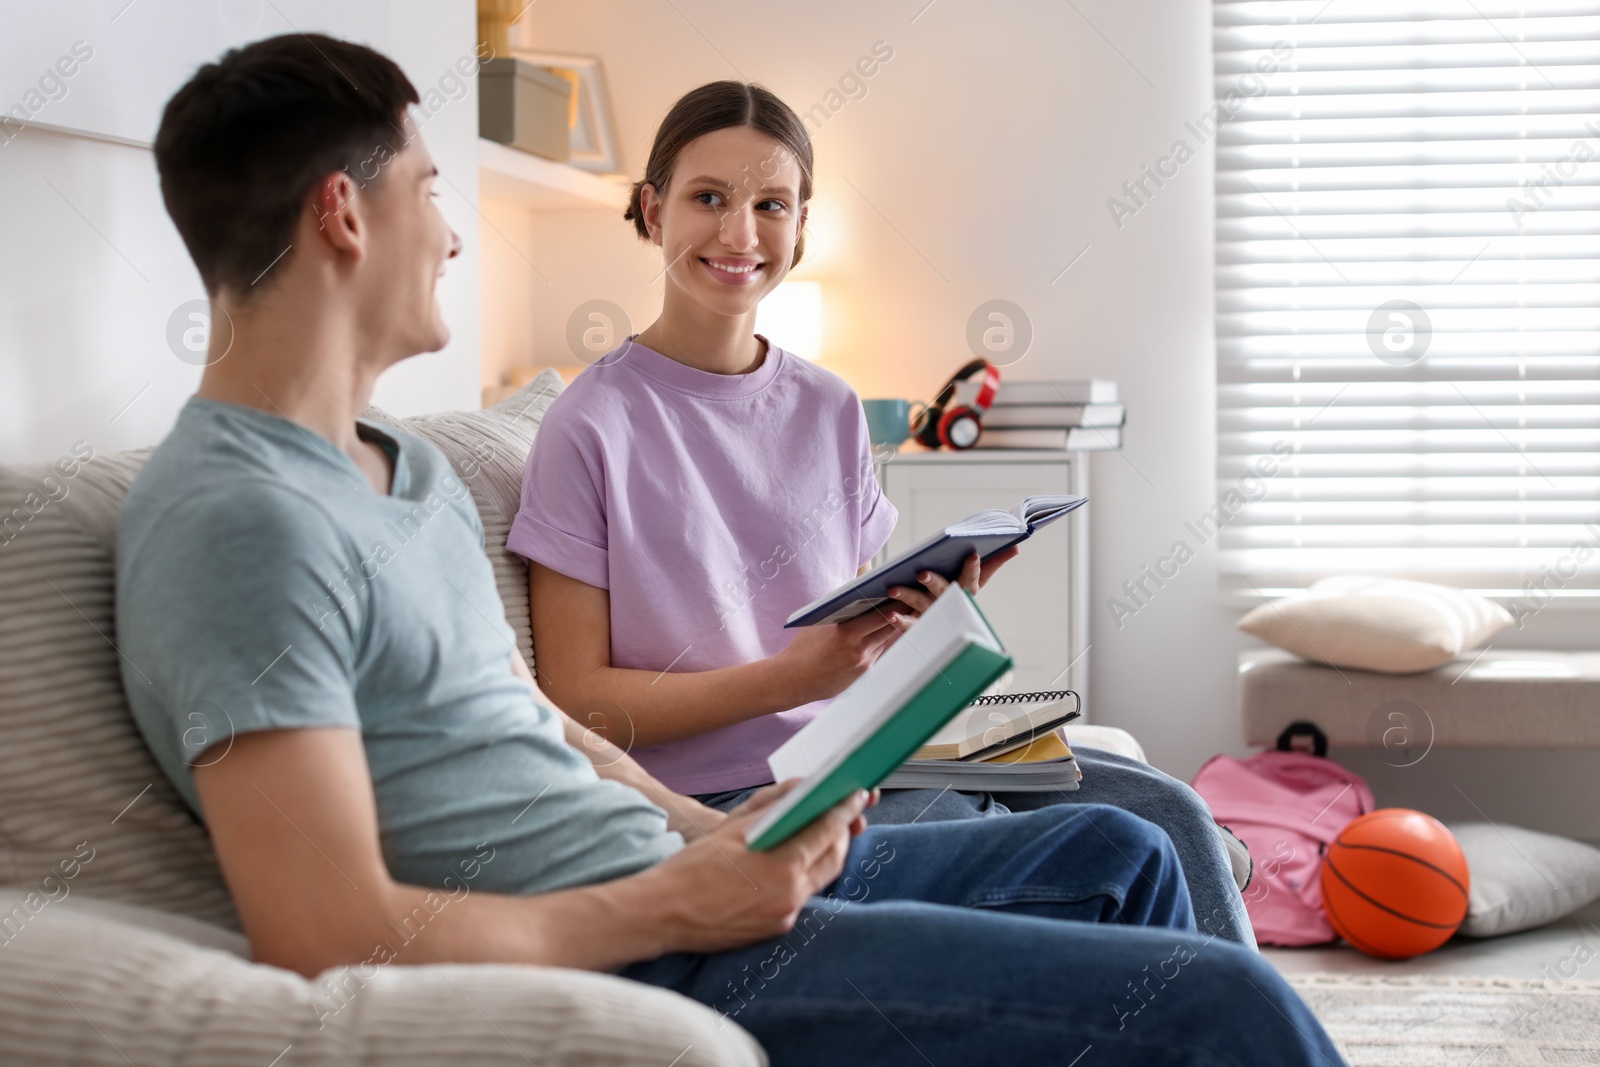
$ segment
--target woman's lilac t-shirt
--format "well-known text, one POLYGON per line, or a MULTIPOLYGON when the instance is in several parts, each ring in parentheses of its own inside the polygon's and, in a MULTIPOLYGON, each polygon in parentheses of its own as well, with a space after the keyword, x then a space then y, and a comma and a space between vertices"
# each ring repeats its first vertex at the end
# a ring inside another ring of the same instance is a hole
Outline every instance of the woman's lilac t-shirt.
MULTIPOLYGON (((705 671, 749 663, 779 653, 796 634, 782 627, 789 614, 848 580, 886 543, 898 517, 874 477, 867 427, 860 399, 842 378, 771 345, 757 370, 736 376, 707 372, 679 363, 631 339, 577 376, 545 414, 525 472, 520 509, 507 540, 510 550, 578 580, 610 591, 611 666, 654 671, 705 671)), ((629 749, 650 773, 678 792, 697 794, 744 788, 773 780, 765 758, 828 703, 821 701, 750 719, 684 740, 629 749)))

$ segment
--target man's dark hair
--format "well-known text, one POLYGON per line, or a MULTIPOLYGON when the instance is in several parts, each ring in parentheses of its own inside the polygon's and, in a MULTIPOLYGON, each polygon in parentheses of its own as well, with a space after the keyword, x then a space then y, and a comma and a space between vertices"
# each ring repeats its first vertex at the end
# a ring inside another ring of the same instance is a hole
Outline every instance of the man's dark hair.
POLYGON ((154 149, 164 203, 212 297, 224 287, 245 295, 288 250, 307 195, 324 175, 349 168, 358 184, 377 178, 380 166, 404 147, 404 108, 420 100, 416 89, 394 61, 367 47, 317 34, 289 34, 228 51, 219 61, 202 66, 165 106, 154 149))

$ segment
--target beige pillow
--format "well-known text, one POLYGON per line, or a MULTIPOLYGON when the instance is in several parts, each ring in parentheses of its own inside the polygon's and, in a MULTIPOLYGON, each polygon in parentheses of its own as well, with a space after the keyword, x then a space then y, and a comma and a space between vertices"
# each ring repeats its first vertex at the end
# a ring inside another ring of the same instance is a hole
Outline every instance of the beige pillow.
POLYGON ((1507 610, 1484 598, 1449 587, 1415 581, 1355 576, 1324 579, 1312 585, 1304 594, 1266 603, 1243 616, 1237 628, 1273 645, 1310 660, 1335 666, 1389 673, 1412 673, 1432 669, 1479 645, 1513 621, 1507 610))
MULTIPOLYGON (((118 1067, 171 1064, 235 1067, 333 1067, 344 1064, 420 1067, 463 1064, 491 1067, 767 1067, 768 1059, 752 1036, 728 1016, 671 991, 609 974, 513 964, 358 965, 326 971, 310 980, 278 967, 248 962, 245 939, 168 913, 99 902, 73 891, 70 897, 48 903, 0 948, 0 1064, 33 1067, 118 1067)), ((0 915, 27 915, 26 887, 0 887, 0 915)))

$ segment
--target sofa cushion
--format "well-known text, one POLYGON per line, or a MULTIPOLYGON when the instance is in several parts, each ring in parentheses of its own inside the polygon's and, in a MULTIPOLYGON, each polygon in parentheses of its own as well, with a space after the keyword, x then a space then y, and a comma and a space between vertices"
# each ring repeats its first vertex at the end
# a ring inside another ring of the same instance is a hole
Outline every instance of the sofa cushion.
POLYGON ((1130 733, 1122 729, 1103 725, 1070 723, 1059 728, 1071 748, 1085 747, 1108 751, 1148 764, 1148 759, 1139 741, 1130 733))
POLYGON ((373 406, 362 417, 390 425, 424 438, 442 450, 471 491, 485 530, 485 551, 493 567, 506 619, 516 636, 518 647, 529 664, 533 666, 528 570, 525 559, 506 549, 507 534, 520 506, 523 475, 534 438, 546 410, 565 387, 557 371, 547 368, 514 394, 483 411, 461 411, 397 418, 373 406))
MULTIPOLYGON (((0 883, 42 889, 61 885, 99 898, 158 908, 237 930, 238 922, 205 831, 165 779, 137 732, 122 689, 113 613, 114 548, 117 513, 149 450, 96 456, 87 444, 79 451, 94 458, 58 466, 0 467, 0 813, 0 883)), ((532 660, 526 567, 503 547, 520 499, 521 473, 542 413, 561 389, 560 375, 549 370, 490 411, 395 419, 373 409, 368 416, 424 437, 442 447, 475 497, 507 617, 525 654, 532 660)))
MULTIPOLYGON (((498 1067, 620 1067, 641 1064, 682 1067, 759 1067, 768 1061, 755 1040, 733 1021, 677 993, 611 975, 533 966, 491 965, 386 966, 374 961, 326 972, 313 980, 241 957, 244 939, 161 913, 96 901, 74 894, 39 908, 0 936, 0 1062, 42 1067, 190 1064, 226 1067, 471 1064, 498 1067)), ((22 893, 0 888, 0 917, 28 909, 22 893)))

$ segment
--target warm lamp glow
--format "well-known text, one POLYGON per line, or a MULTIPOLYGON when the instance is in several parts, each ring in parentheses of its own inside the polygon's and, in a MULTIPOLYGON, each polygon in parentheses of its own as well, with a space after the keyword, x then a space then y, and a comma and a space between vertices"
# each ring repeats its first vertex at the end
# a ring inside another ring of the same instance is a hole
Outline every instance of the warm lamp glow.
POLYGON ((755 329, 777 347, 813 361, 821 355, 823 316, 822 287, 820 282, 788 280, 781 284, 759 304, 755 329))

